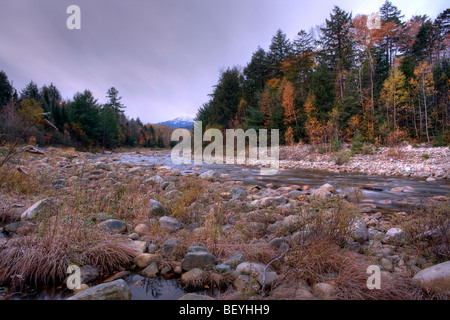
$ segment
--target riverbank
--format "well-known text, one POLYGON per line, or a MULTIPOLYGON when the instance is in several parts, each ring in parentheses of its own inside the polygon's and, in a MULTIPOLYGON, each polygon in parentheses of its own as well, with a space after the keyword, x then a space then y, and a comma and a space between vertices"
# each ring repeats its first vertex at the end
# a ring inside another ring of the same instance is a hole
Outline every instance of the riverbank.
MULTIPOLYGON (((448 231, 448 198, 443 195, 422 200, 430 208, 407 211, 381 212, 377 203, 352 189, 338 191, 337 186, 325 183, 315 186, 287 182, 280 186, 272 184, 247 184, 225 172, 190 166, 180 168, 169 166, 168 150, 136 150, 102 155, 77 152, 73 150, 48 148, 43 155, 27 154, 11 163, 10 170, 1 185, 0 275, 5 298, 10 298, 13 291, 27 290, 25 284, 50 282, 63 287, 68 264, 75 263, 82 267, 83 289, 74 299, 99 299, 115 291, 115 297, 126 299, 132 298, 130 287, 142 286, 142 281, 125 284, 121 279, 131 272, 150 279, 156 278, 175 279, 181 288, 216 288, 214 299, 419 299, 435 297, 422 289, 413 278, 445 260, 449 246, 445 237, 448 231), (367 267, 371 265, 378 265, 382 271, 382 283, 386 284, 381 291, 367 290, 367 267)), ((211 298, 203 293, 199 296, 188 296, 184 299, 211 298)))
POLYGON ((343 150, 338 153, 331 152, 320 154, 317 149, 307 145, 298 145, 290 147, 280 147, 280 167, 285 168, 296 169, 295 168, 320 170, 338 173, 359 173, 369 175, 399 176, 427 178, 431 181, 445 179, 450 179, 450 148, 446 147, 430 148, 432 147, 414 147, 410 145, 399 147, 381 147, 377 150, 373 149, 373 154, 358 154, 354 156, 350 156, 350 151, 348 146, 344 146, 343 150))

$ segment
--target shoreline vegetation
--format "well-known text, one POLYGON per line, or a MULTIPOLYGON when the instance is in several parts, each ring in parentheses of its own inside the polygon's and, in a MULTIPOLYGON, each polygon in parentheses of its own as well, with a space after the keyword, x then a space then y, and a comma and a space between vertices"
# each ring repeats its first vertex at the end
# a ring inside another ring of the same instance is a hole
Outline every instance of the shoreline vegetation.
MULTIPOLYGON (((279 187, 248 185, 212 170, 202 173, 194 165, 189 174, 170 167, 158 165, 149 166, 119 161, 119 155, 154 155, 167 158, 169 150, 134 149, 96 154, 76 151, 70 148, 43 148, 44 154, 23 154, 1 169, 8 170, 1 183, 0 279, 3 299, 28 295, 44 284, 65 288, 66 267, 73 262, 82 268, 83 289, 70 299, 100 299, 108 295, 121 299, 130 299, 130 285, 119 279, 131 272, 150 278, 176 279, 182 288, 211 288, 219 290, 211 297, 215 299, 384 299, 448 299, 448 289, 442 288, 448 279, 449 233, 449 198, 444 196, 428 198, 425 207, 412 208, 406 212, 382 212, 355 188, 341 193, 325 181, 319 188, 290 184, 279 187), (377 265, 381 270, 382 290, 369 290, 366 285, 367 267, 377 265), (438 280, 429 281, 430 274, 441 276, 438 280), (443 265, 441 273, 429 269, 443 265)), ((438 167, 448 156, 448 150, 427 148, 431 176, 444 179, 449 169, 438 167)), ((406 146, 404 161, 414 163, 419 155, 406 146)), ((184 299, 211 298, 206 291, 201 294, 187 295, 184 299)), ((308 146, 297 146, 306 150, 308 146)))

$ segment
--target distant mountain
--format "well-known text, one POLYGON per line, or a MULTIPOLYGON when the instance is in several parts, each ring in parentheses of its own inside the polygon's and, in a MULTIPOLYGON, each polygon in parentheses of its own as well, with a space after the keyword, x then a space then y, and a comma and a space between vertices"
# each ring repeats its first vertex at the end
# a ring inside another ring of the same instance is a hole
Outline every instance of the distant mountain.
POLYGON ((175 118, 175 119, 157 123, 157 125, 162 125, 167 126, 171 129, 175 129, 180 128, 192 130, 193 129, 194 119, 191 117, 187 116, 183 116, 181 117, 175 118))

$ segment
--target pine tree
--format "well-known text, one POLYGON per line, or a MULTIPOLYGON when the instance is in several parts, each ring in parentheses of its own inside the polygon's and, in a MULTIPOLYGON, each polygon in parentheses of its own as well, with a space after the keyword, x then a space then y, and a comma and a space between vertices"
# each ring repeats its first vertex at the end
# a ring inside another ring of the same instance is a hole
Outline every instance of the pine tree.
POLYGON ((270 47, 270 50, 268 54, 268 58, 270 62, 272 72, 271 73, 271 77, 278 77, 280 74, 280 68, 283 61, 292 56, 293 52, 293 47, 291 42, 286 36, 281 29, 278 29, 275 35, 272 39, 270 47))
POLYGON ((9 81, 7 75, 3 72, 5 71, 0 71, 0 109, 1 111, 1 107, 5 105, 10 101, 13 96, 13 88, 9 81))

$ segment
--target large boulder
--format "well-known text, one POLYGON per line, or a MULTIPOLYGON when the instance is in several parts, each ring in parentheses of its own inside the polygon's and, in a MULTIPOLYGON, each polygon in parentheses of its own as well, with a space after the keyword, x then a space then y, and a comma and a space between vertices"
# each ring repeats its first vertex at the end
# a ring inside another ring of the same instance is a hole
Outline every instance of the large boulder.
POLYGON ((67 300, 130 300, 132 295, 130 290, 128 286, 124 280, 120 279, 118 280, 101 284, 90 288, 78 293, 73 296, 68 298, 67 300))
POLYGON ((50 213, 55 209, 55 204, 53 200, 49 198, 47 198, 37 202, 34 204, 24 212, 23 212, 21 216, 21 220, 31 220, 37 218, 42 218, 45 214, 50 213))
POLYGON ((422 270, 416 274, 413 278, 415 280, 424 288, 429 289, 436 292, 450 291, 450 261, 448 261, 422 270))

